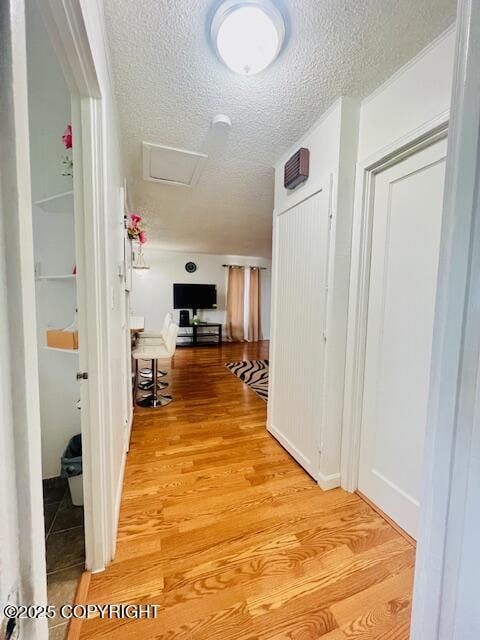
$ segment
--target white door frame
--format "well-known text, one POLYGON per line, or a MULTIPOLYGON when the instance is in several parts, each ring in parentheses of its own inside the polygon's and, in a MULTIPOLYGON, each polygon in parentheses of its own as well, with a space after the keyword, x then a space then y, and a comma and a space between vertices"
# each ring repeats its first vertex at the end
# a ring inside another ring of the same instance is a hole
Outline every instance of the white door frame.
POLYGON ((42 0, 39 6, 57 56, 72 96, 72 124, 75 142, 73 146, 76 253, 78 270, 77 300, 84 313, 79 315, 81 341, 79 371, 88 372, 88 380, 81 381, 83 476, 85 499, 85 522, 86 568, 94 572, 103 570, 113 556, 116 530, 114 488, 112 469, 110 433, 111 417, 110 396, 110 348, 107 330, 108 316, 107 258, 103 246, 108 235, 105 206, 104 135, 102 94, 92 51, 88 37, 81 3, 76 0, 42 0))
POLYGON ((457 17, 457 39, 452 101, 452 114, 448 147, 441 247, 433 347, 432 370, 426 443, 424 486, 417 555, 411 640, 471 640, 478 638, 478 628, 467 637, 456 629, 456 609, 461 592, 460 569, 463 555, 474 571, 478 571, 478 556, 462 544, 466 525, 467 495, 478 501, 480 489, 477 482, 469 483, 469 468, 478 468, 478 453, 471 449, 472 436, 478 428, 480 404, 480 189, 480 4, 477 0, 460 0, 457 17))
POLYGON ((445 137, 448 129, 448 114, 443 114, 394 143, 366 161, 358 165, 357 170, 352 246, 352 254, 348 322, 346 368, 342 435, 341 486, 348 491, 355 491, 358 487, 362 415, 363 411, 364 378, 370 278, 371 242, 373 219, 374 182, 377 174, 445 137))

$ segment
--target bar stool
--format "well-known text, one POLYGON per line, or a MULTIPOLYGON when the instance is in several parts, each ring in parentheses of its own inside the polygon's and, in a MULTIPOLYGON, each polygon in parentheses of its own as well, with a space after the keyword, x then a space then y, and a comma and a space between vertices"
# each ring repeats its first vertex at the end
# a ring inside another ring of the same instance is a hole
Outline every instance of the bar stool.
MULTIPOLYGON (((154 377, 154 369, 152 364, 152 368, 142 368, 139 372, 143 379, 142 381, 137 383, 137 388, 143 391, 148 391, 153 389, 153 378, 156 377, 157 381, 157 389, 162 390, 168 387, 168 383, 157 379, 167 375, 167 371, 158 369, 154 377)), ((137 343, 137 348, 142 349, 154 348, 158 346, 165 346, 165 339, 160 333, 156 334, 150 333, 146 336, 143 336, 137 343)), ((168 328, 165 334, 165 338, 168 332, 168 328)))
MULTIPOLYGON (((144 376, 146 378, 137 384, 137 388, 143 391, 150 391, 153 387, 153 376, 149 376, 148 378, 144 376)), ((161 380, 158 380, 157 384, 157 388, 160 390, 166 389, 169 385, 169 383, 161 380)), ((157 379, 166 376, 167 372, 164 370, 157 370, 157 379)), ((149 371, 153 371, 150 368, 149 371)))
POLYGON ((173 323, 168 328, 165 342, 160 342, 142 345, 141 344, 131 353, 136 361, 136 369, 138 369, 138 360, 151 360, 153 376, 151 393, 137 401, 138 406, 156 408, 169 404, 172 400, 172 396, 158 393, 158 359, 165 358, 172 358, 176 349, 176 343, 179 327, 173 323))
MULTIPOLYGON (((165 315, 161 332, 141 332, 138 337, 137 342, 140 343, 148 340, 157 339, 165 342, 165 338, 167 333, 168 328, 173 321, 173 316, 171 312, 169 312, 165 315)), ((152 370, 148 367, 139 369, 139 373, 142 377, 150 379, 150 384, 152 379, 152 370)), ((157 371, 157 377, 163 377, 167 375, 167 371, 162 370, 157 371)), ((144 388, 148 389, 151 387, 147 386, 144 388)), ((169 385, 165 384, 164 388, 169 385)))

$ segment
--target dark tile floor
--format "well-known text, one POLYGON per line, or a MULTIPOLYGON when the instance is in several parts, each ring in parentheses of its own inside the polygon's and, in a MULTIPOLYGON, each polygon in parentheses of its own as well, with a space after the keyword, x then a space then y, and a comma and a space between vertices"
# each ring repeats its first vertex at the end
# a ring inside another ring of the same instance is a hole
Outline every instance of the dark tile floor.
MULTIPOLYGON (((73 603, 79 579, 84 569, 85 552, 83 518, 83 507, 77 507, 72 504, 68 487, 67 480, 62 478, 53 478, 43 481, 44 510, 47 572, 48 602, 58 608, 64 604, 73 603)), ((67 623, 57 618, 49 620, 50 628, 49 640, 65 640, 67 629, 67 623)))

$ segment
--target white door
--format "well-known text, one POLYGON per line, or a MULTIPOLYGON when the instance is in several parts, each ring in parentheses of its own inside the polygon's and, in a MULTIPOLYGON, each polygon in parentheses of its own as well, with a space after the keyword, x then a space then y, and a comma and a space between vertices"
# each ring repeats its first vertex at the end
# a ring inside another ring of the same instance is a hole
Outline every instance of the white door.
POLYGON ((276 216, 275 227, 273 317, 274 321, 271 352, 268 429, 297 461, 316 479, 318 475, 320 431, 321 427, 323 386, 324 346, 330 220, 329 219, 330 189, 328 184, 323 189, 292 208, 276 216))
POLYGON ((374 178, 372 245, 366 349, 359 484, 359 490, 412 536, 416 538, 417 532, 430 370, 443 197, 446 149, 447 143, 444 139, 419 151, 378 174, 374 178))

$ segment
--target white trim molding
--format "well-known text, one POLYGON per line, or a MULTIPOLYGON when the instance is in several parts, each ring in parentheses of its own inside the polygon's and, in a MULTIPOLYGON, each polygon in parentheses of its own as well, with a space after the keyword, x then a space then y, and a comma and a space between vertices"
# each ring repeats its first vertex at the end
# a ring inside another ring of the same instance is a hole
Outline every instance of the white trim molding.
POLYGON ((38 4, 53 46, 67 83, 72 93, 101 99, 101 92, 93 55, 88 38, 84 17, 81 6, 81 2, 74 0, 65 0, 61 2, 54 0, 43 0, 38 4))
POLYGON ((478 572, 480 561, 477 529, 474 534, 469 517, 478 510, 480 487, 478 480, 478 452, 472 444, 479 438, 480 381, 480 159, 480 4, 477 0, 459 0, 457 44, 447 165, 433 351, 420 534, 418 545, 411 640, 476 640, 480 635, 480 619, 478 615, 478 572), (471 544, 472 534, 476 543, 471 544))
POLYGON ((106 275, 102 246, 104 212, 103 207, 103 170, 102 119, 101 100, 89 97, 81 97, 77 94, 72 97, 72 124, 79 133, 74 151, 75 176, 75 229, 77 264, 79 273, 77 289, 79 309, 79 327, 82 340, 80 354, 79 371, 88 371, 88 381, 81 381, 82 412, 82 438, 84 453, 86 567, 92 571, 101 571, 110 560, 113 544, 109 540, 112 516, 110 480, 109 475, 111 464, 109 459, 110 443, 108 437, 110 420, 108 403, 109 375, 107 367, 109 355, 105 333, 107 325, 105 300, 108 298, 105 283, 106 275))
POLYGON ((317 479, 318 484, 322 490, 327 491, 339 487, 341 483, 341 474, 339 473, 327 475, 323 474, 319 472, 317 479))

